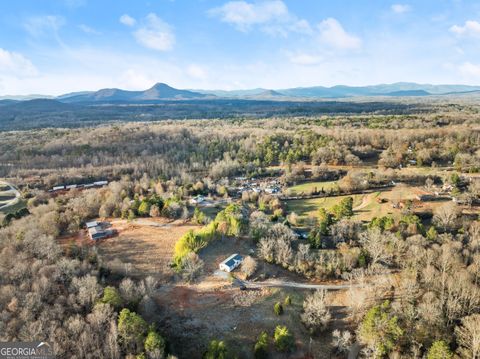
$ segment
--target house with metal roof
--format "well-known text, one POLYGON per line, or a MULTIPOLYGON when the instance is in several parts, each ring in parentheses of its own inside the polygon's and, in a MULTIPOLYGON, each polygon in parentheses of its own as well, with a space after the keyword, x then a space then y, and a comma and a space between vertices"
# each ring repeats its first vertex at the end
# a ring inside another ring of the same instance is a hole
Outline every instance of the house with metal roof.
POLYGON ((92 228, 99 226, 99 223, 96 221, 90 221, 92 222, 88 222, 87 221, 86 226, 87 229, 92 228))
POLYGON ((88 229, 89 238, 95 241, 111 237, 116 234, 116 230, 105 229, 100 226, 96 226, 88 229))
POLYGON ((242 256, 238 254, 234 254, 229 257, 219 264, 219 269, 224 271, 227 272, 231 272, 241 264, 243 260, 242 256))

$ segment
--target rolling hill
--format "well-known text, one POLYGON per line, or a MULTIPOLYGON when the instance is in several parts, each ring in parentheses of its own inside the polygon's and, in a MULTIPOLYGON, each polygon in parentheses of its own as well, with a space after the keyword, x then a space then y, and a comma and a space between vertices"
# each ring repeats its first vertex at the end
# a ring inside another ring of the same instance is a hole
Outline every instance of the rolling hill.
POLYGON ((130 91, 113 88, 109 89, 104 89, 94 92, 75 93, 59 96, 58 99, 62 102, 69 103, 90 102, 136 102, 162 100, 173 100, 203 98, 210 96, 208 95, 187 90, 180 90, 163 83, 157 83, 152 87, 144 91, 130 91))

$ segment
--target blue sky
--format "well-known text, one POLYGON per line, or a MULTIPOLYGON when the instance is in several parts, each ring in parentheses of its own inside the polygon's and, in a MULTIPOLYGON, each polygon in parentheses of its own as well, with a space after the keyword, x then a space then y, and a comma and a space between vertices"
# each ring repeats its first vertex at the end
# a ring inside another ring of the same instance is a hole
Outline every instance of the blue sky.
POLYGON ((37 93, 57 95, 65 92, 113 87, 129 89, 145 89, 157 82, 165 82, 177 88, 207 89, 282 88, 302 86, 363 85, 404 81, 439 84, 444 83, 480 84, 480 2, 468 0, 383 1, 349 0, 326 1, 314 0, 291 1, 269 0, 222 1, 215 0, 21 0, 0 2, 0 95, 37 93))

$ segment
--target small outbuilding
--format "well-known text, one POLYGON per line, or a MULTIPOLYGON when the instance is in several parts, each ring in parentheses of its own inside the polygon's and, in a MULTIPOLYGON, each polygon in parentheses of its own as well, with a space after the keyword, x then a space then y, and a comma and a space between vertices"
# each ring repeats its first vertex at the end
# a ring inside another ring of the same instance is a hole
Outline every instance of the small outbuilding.
POLYGON ((236 268, 243 262, 243 257, 238 254, 234 254, 229 257, 219 264, 219 269, 226 272, 230 272, 234 270, 236 268))
POLYGON ((86 228, 88 229, 93 228, 99 226, 99 223, 96 221, 90 221, 92 222, 87 222, 86 224, 86 228))
POLYGON ((199 204, 204 202, 205 201, 205 197, 203 195, 199 195, 191 199, 191 203, 194 204, 199 204))

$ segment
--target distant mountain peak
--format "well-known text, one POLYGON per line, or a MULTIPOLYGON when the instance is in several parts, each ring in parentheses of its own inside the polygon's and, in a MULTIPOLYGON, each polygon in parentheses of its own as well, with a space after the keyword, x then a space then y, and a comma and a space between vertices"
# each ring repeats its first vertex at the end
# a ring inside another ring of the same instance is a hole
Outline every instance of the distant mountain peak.
POLYGON ((146 91, 154 89, 164 89, 175 90, 174 88, 167 84, 165 83, 159 82, 157 83, 156 83, 150 88, 146 91))
POLYGON ((64 95, 57 98, 65 102, 131 102, 163 100, 193 99, 200 98, 204 98, 210 95, 204 94, 187 90, 176 89, 164 83, 157 83, 148 89, 143 91, 130 91, 113 88, 102 89, 95 92, 75 93, 72 96, 64 95))
POLYGON ((273 90, 266 90, 259 94, 259 96, 262 96, 279 97, 283 97, 286 96, 277 91, 273 90))

